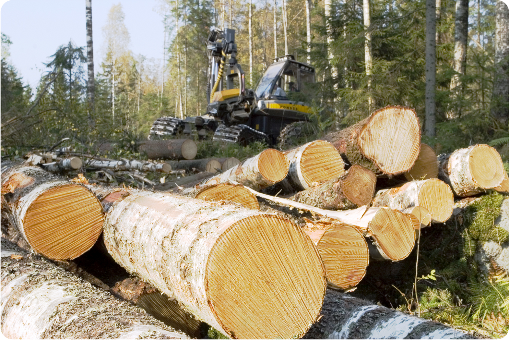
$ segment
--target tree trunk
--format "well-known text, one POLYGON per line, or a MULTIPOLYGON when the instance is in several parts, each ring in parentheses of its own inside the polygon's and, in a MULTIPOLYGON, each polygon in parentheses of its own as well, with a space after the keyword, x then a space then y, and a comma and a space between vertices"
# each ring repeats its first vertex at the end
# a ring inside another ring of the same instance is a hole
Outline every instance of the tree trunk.
POLYGON ((173 159, 177 160, 184 159, 189 160, 194 159, 197 153, 197 145, 192 139, 172 139, 170 140, 151 140, 142 142, 139 148, 140 152, 147 154, 149 159, 173 159))
POLYGON ((287 26, 288 22, 287 21, 287 8, 286 4, 287 0, 282 0, 283 7, 282 10, 284 35, 285 55, 287 55, 289 54, 288 47, 288 43, 287 26))
POLYGON ((436 81, 436 50, 435 39, 436 33, 435 0, 426 0, 426 30, 425 65, 425 131, 425 135, 429 137, 435 137, 435 127, 436 121, 435 117, 436 113, 435 101, 436 81))
POLYGON ((37 167, 14 167, 9 170, 2 172, 2 195, 5 200, 4 203, 9 212, 9 218, 17 230, 35 252, 54 260, 73 259, 81 255, 92 247, 101 233, 104 221, 101 205, 93 194, 86 187, 56 177, 37 167))
POLYGON ((57 162, 46 163, 41 165, 45 170, 50 172, 59 173, 65 171, 73 170, 77 170, 81 168, 83 163, 81 159, 77 157, 69 157, 71 158, 66 158, 62 159, 57 162))
POLYGON ((418 118, 414 110, 408 108, 389 106, 374 112, 367 118, 343 130, 330 133, 324 137, 325 140, 331 142, 340 153, 345 155, 351 164, 358 164, 365 167, 378 175, 394 175, 408 171, 413 165, 419 154, 421 134, 418 118))
POLYGON ((422 319, 399 312, 392 309, 377 305, 371 303, 328 288, 321 313, 323 317, 315 324, 311 328, 304 338, 311 339, 421 339, 429 338, 448 339, 471 338, 467 334, 439 323, 422 319))
POLYGON ((192 171, 193 169, 197 170, 201 172, 206 171, 212 173, 216 173, 221 171, 221 163, 217 159, 211 158, 207 158, 205 159, 184 160, 178 161, 169 161, 165 162, 173 169, 178 170, 185 170, 192 171))
POLYGON ((436 223, 442 223, 447 221, 451 216, 453 211, 454 197, 452 191, 448 185, 439 179, 428 179, 409 182, 399 187, 381 190, 377 193, 372 203, 373 207, 380 207, 384 206, 401 211, 411 207, 420 206, 428 210, 431 216, 432 221, 436 223))
POLYGON ((438 163, 437 156, 435 152, 431 147, 426 144, 421 143, 421 145, 419 154, 414 164, 410 170, 403 174, 408 181, 429 179, 438 177, 438 163))
POLYGON ((370 4, 370 0, 363 0, 363 16, 365 35, 365 70, 367 78, 367 89, 369 96, 368 101, 368 105, 370 112, 374 105, 373 101, 372 88, 372 51, 371 40, 372 40, 370 28, 371 23, 370 4))
POLYGON ((87 86, 88 110, 88 117, 89 129, 92 131, 95 127, 95 121, 94 117, 95 107, 95 90, 94 69, 93 46, 93 37, 92 14, 92 0, 86 0, 86 10, 87 52, 87 67, 88 71, 87 86))
POLYGON ((354 227, 346 224, 338 223, 316 222, 315 223, 309 222, 304 229, 305 232, 316 246, 323 262, 325 269, 328 283, 335 287, 345 290, 355 287, 362 279, 365 275, 369 260, 369 252, 367 242, 361 232, 354 227))
POLYGON ((449 184, 452 188, 455 195, 462 197, 475 195, 482 192, 487 189, 491 189, 499 186, 503 181, 505 172, 501 158, 498 152, 493 148, 484 144, 478 144, 463 149, 459 149, 448 155, 439 155, 439 178, 449 184))
POLYGON ((325 288, 324 269, 316 249, 300 228, 285 219, 232 205, 222 205, 175 195, 137 191, 131 191, 129 196, 116 203, 108 212, 104 229, 105 245, 114 259, 129 272, 136 275, 151 284, 198 318, 231 337, 240 338, 293 338, 302 336, 317 318, 322 304, 325 288))
POLYGON ((188 197, 200 199, 208 201, 235 203, 239 204, 244 207, 250 209, 259 210, 260 206, 255 195, 242 185, 237 185, 225 183, 214 185, 198 186, 198 188, 192 188, 184 190, 182 193, 188 197))
POLYGON ((220 158, 216 159, 221 163, 221 171, 223 171, 223 172, 241 163, 237 158, 233 157, 228 157, 230 158, 220 158))
POLYGON ((352 209, 369 204, 372 200, 375 191, 376 177, 373 172, 358 165, 352 165, 348 171, 339 178, 330 180, 322 184, 315 186, 303 191, 299 192, 290 198, 291 200, 323 209, 338 210, 352 209))
POLYGON ((11 243, 2 239, 2 304, 0 308, 2 315, 2 333, 5 337, 13 339, 43 339, 47 338, 78 339, 118 338, 159 339, 188 338, 185 334, 176 331, 150 316, 142 310, 116 298, 107 292, 94 287, 61 268, 42 258, 25 253, 11 243))
POLYGON ((311 0, 305 0, 306 20, 306 26, 307 46, 307 63, 311 65, 311 0))
POLYGON ((250 87, 254 89, 253 76, 253 42, 252 21, 252 0, 250 0, 249 3, 249 22, 248 26, 249 30, 249 73, 250 71, 249 79, 250 87))
POLYGON ((288 175, 289 166, 284 154, 274 149, 266 149, 257 155, 246 160, 240 164, 208 180, 205 184, 209 185, 230 182, 235 182, 257 190, 267 187, 283 180, 288 175))
POLYGON ((503 128, 508 128, 509 120, 509 74, 508 76, 509 68, 509 10, 507 5, 502 1, 497 1, 496 8, 496 23, 495 46, 495 58, 494 56, 495 72, 492 98, 491 101, 491 115, 495 118, 502 124, 503 128))
POLYGON ((277 0, 274 0, 273 13, 273 24, 274 42, 274 56, 275 60, 278 56, 277 39, 277 0))
POLYGON ((154 172, 171 173, 172 169, 171 165, 167 163, 159 163, 145 162, 134 160, 123 160, 119 161, 113 160, 109 161, 103 160, 96 160, 92 159, 86 162, 89 167, 102 169, 123 170, 137 170, 145 172, 154 172))
POLYGON ((340 118, 340 113, 337 109, 337 96, 336 91, 338 88, 338 69, 333 61, 334 57, 332 45, 334 41, 332 23, 332 12, 331 14, 332 6, 332 0, 325 0, 324 5, 326 25, 326 29, 327 37, 326 39, 327 47, 328 63, 331 76, 333 83, 333 89, 335 92, 333 103, 337 124, 339 125, 340 118))
MULTIPOLYGON (((436 2, 435 7, 436 5, 436 13, 435 17, 436 27, 440 25, 440 23, 442 12, 442 0, 435 0, 436 2)), ((436 29, 435 38, 435 44, 437 47, 440 43, 440 39, 439 30, 436 29)))

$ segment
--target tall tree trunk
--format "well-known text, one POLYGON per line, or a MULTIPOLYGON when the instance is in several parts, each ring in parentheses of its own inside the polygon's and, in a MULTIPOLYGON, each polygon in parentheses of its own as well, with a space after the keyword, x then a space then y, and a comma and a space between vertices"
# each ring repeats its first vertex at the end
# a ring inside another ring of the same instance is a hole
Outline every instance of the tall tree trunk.
MULTIPOLYGON (((441 19, 442 1, 443 0, 436 0, 436 27, 438 26, 441 19)), ((436 42, 436 46, 439 45, 440 41, 439 29, 438 31, 436 28, 436 36, 435 40, 436 42)))
POLYGON ((112 65, 112 126, 116 125, 115 124, 115 64, 114 66, 115 60, 112 65))
POLYGON ((507 5, 502 1, 498 1, 496 8, 496 23, 495 46, 495 72, 493 92, 491 104, 491 114, 501 123, 503 128, 507 129, 509 122, 509 51, 509 10, 507 5))
POLYGON ((435 94, 436 72, 436 47, 435 43, 436 31, 436 7, 435 0, 426 0, 426 53, 425 57, 426 61, 425 70, 426 83, 425 90, 425 134, 429 137, 435 137, 435 94))
POLYGON ((305 0, 306 16, 306 24, 307 44, 307 63, 311 65, 311 9, 312 3, 311 5, 311 0, 305 0))
POLYGON ((278 57, 277 38, 277 0, 274 0, 273 13, 273 24, 274 42, 274 58, 276 58, 278 57))
POLYGON ((86 0, 86 19, 87 41, 87 67, 88 71, 87 86, 88 110, 88 117, 89 129, 92 130, 95 128, 95 121, 94 117, 95 107, 95 87, 94 70, 93 49, 92 8, 92 0, 86 0))
POLYGON ((249 73, 250 71, 249 80, 250 86, 253 87, 253 42, 252 21, 252 0, 250 0, 249 3, 249 73))
POLYGON ((283 6, 283 10, 282 8, 283 14, 282 12, 283 20, 284 38, 285 50, 285 55, 287 55, 289 54, 288 45, 287 24, 288 26, 287 17, 287 3, 286 5, 287 0, 282 0, 283 6))
POLYGON ((341 111, 337 107, 337 96, 336 91, 338 88, 338 70, 336 66, 334 66, 333 59, 334 57, 332 49, 332 44, 334 40, 333 36, 332 27, 332 19, 331 15, 332 5, 332 0, 325 0, 324 3, 327 37, 326 41, 327 43, 327 49, 328 61, 330 73, 333 83, 334 96, 333 103, 336 119, 336 126, 339 127, 339 123, 341 119, 341 111))
POLYGON ((370 4, 370 0, 363 0, 363 15, 365 34, 365 70, 367 78, 367 88, 369 96, 368 103, 369 111, 371 111, 374 105, 373 101, 372 88, 372 51, 371 40, 372 40, 370 28, 371 23, 370 4))

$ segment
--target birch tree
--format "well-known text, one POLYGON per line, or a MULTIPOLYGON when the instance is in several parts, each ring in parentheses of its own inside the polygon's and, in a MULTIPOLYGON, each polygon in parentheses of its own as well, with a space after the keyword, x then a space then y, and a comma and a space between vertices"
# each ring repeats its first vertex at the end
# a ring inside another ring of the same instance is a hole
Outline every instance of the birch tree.
POLYGON ((509 18, 509 10, 507 5, 502 1, 498 1, 496 8, 496 23, 495 46, 495 70, 491 110, 492 116, 498 120, 502 125, 503 127, 507 128, 509 121, 509 111, 508 107, 509 99, 509 18))
POLYGON ((277 58, 278 56, 277 41, 277 0, 274 0, 273 13, 273 24, 274 42, 274 58, 277 58))
POLYGON ((363 0, 363 15, 365 34, 365 70, 367 78, 367 89, 369 94, 368 101, 369 111, 371 111, 373 107, 372 82, 372 49, 371 42, 372 38, 370 30, 370 23, 371 19, 370 14, 370 0, 363 0))
POLYGON ((435 10, 436 0, 426 0, 426 35, 425 60, 426 64, 425 69, 426 84, 425 95, 425 132, 426 136, 433 137, 435 136, 435 93, 436 71, 436 47, 435 43, 436 33, 436 15, 435 10))
POLYGON ((253 38, 252 17, 252 0, 250 0, 249 3, 249 55, 249 80, 250 86, 253 86, 253 38))
POLYGON ((93 49, 93 45, 92 12, 92 0, 86 0, 86 12, 87 50, 87 66, 88 70, 87 87, 88 108, 88 112, 89 128, 92 130, 95 126, 94 115, 95 107, 94 103, 95 99, 95 87, 94 70, 93 49))
POLYGON ((307 63, 311 65, 311 0, 305 0, 306 18, 306 26, 307 46, 307 63))

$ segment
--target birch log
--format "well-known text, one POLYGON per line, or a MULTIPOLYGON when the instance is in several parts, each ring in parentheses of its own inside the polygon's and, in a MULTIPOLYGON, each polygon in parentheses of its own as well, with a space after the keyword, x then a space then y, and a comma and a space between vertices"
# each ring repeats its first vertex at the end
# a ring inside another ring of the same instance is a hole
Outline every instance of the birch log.
POLYGON ((37 167, 14 167, 2 173, 2 194, 9 209, 11 222, 34 251, 51 259, 59 260, 76 258, 91 248, 101 233, 104 221, 101 205, 93 194, 86 187, 59 178, 37 167))
POLYGON ((240 164, 208 180, 205 184, 208 185, 230 182, 236 182, 256 190, 260 190, 281 181, 287 176, 289 169, 289 165, 283 153, 274 149, 266 149, 257 155, 246 160, 240 164))
POLYGON ((438 163, 437 156, 435 152, 431 147, 426 144, 422 143, 421 145, 419 154, 414 164, 410 170, 404 173, 405 178, 409 181, 429 179, 438 177, 438 163))
POLYGON ((221 171, 224 172, 229 169, 241 163, 238 158, 233 157, 230 157, 226 158, 220 158, 216 159, 221 163, 221 171))
POLYGON ((496 149, 484 144, 478 144, 463 149, 459 149, 448 155, 439 155, 439 178, 451 185, 453 191, 456 195, 461 197, 472 196, 482 192, 485 190, 497 187, 503 182, 505 172, 501 158, 496 149))
POLYGON ((195 169, 201 172, 205 171, 209 172, 214 173, 220 172, 222 166, 220 162, 216 159, 212 158, 208 158, 204 159, 185 160, 177 161, 167 161, 166 163, 170 165, 172 169, 179 170, 186 170, 190 171, 195 169))
POLYGON ((168 194, 136 191, 117 203, 108 211, 104 231, 105 245, 114 259, 129 272, 150 283, 198 318, 231 337, 240 338, 294 338, 302 336, 317 318, 322 304, 326 284, 324 269, 316 249, 301 229, 286 219, 233 205, 224 205, 168 194))
POLYGON ((369 252, 367 243, 365 238, 359 230, 352 226, 343 223, 319 222, 308 222, 304 230, 316 246, 323 262, 325 269, 328 283, 335 287, 345 290, 355 287, 362 279, 365 275, 369 260, 369 252))
POLYGON ((81 168, 83 163, 81 159, 77 157, 72 157, 68 158, 65 158, 58 161, 49 163, 41 164, 42 168, 46 170, 46 171, 59 173, 60 172, 70 170, 77 170, 81 168))
POLYGON ((351 164, 358 164, 367 168, 378 175, 395 175, 409 171, 417 159, 420 149, 421 132, 418 117, 413 109, 395 106, 388 106, 374 112, 367 118, 343 130, 330 133, 324 137, 325 140, 331 142, 340 153, 345 155, 351 164))
POLYGON ((377 193, 371 205, 377 207, 385 206, 402 211, 410 207, 421 206, 428 210, 431 216, 432 222, 439 223, 446 222, 451 216, 453 212, 454 196, 450 187, 445 183, 438 179, 421 180, 409 182, 399 187, 381 190, 377 193))
POLYGON ((172 170, 171 164, 163 163, 143 162, 135 160, 98 160, 92 159, 87 161, 86 165, 93 168, 105 169, 118 170, 137 170, 147 172, 155 172, 170 173, 172 170))
POLYGON ((139 148, 139 152, 147 154, 149 159, 174 159, 176 160, 185 159, 189 160, 194 159, 197 153, 197 145, 192 139, 172 139, 170 140, 151 140, 142 142, 139 148))
POLYGON ((314 186, 306 190, 299 192, 290 198, 291 200, 324 209, 337 210, 353 209, 360 206, 367 205, 371 202, 374 195, 376 180, 375 174, 371 171, 358 165, 352 165, 346 173, 339 178, 327 181, 325 183, 314 186))
POLYGON ((211 201, 232 203, 236 203, 246 208, 251 209, 259 210, 260 206, 255 195, 244 186, 226 183, 221 183, 221 184, 206 186, 197 188, 185 189, 182 193, 189 197, 200 199, 207 201, 211 201))
POLYGON ((28 254, 9 242, 2 239, 1 262, 1 290, 2 300, 0 311, 2 316, 1 331, 6 338, 15 339, 45 339, 49 338, 76 339, 125 338, 144 339, 148 338, 159 339, 188 338, 184 333, 178 332, 150 316, 142 310, 116 298, 106 291, 97 288, 59 267, 42 258, 28 254))

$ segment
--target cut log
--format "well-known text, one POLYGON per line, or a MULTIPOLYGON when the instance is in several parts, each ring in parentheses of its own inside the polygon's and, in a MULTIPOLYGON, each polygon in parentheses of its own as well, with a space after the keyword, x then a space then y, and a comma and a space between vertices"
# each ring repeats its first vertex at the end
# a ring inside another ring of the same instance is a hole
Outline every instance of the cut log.
POLYGON ((458 196, 463 197, 475 195, 482 192, 487 189, 491 189, 497 187, 503 182, 505 172, 502 160, 496 149, 484 144, 478 144, 463 149, 459 149, 448 155, 439 155, 439 178, 451 185, 454 193, 458 196))
POLYGON ((230 158, 220 158, 216 159, 221 163, 221 168, 222 172, 224 172, 229 169, 241 163, 238 158, 232 157, 228 157, 230 158))
POLYGON ((46 171, 58 173, 64 171, 73 170, 77 170, 81 168, 83 163, 81 159, 77 157, 70 157, 72 158, 68 158, 62 159, 56 162, 46 163, 41 165, 46 171))
POLYGON ((191 197, 208 201, 225 202, 231 202, 239 204, 245 208, 259 210, 260 208, 258 201, 255 195, 242 185, 237 185, 225 183, 222 183, 217 185, 207 186, 197 189, 193 189, 188 193, 186 193, 188 197, 191 197))
POLYGON ((214 173, 206 172, 202 172, 196 174, 179 178, 174 180, 170 180, 166 183, 162 184, 157 184, 155 187, 156 190, 163 191, 169 191, 181 187, 187 188, 192 187, 199 184, 203 181, 214 176, 214 173))
POLYGON ((438 179, 421 180, 409 182, 399 187, 381 190, 377 193, 372 203, 373 207, 380 207, 384 206, 403 211, 408 208, 416 206, 421 206, 428 210, 431 216, 432 222, 438 223, 442 223, 448 220, 453 213, 454 197, 452 190, 446 183, 438 179))
POLYGON ((315 324, 311 328, 304 338, 311 339, 453 339, 472 338, 467 334, 439 323, 415 317, 381 306, 372 303, 328 288, 321 313, 323 317, 315 324))
POLYGON ((505 170, 504 174, 504 178, 502 182, 499 186, 498 186, 493 189, 501 193, 509 193, 509 179, 508 175, 505 170))
POLYGON ((403 210, 404 213, 409 214, 415 217, 417 221, 417 223, 415 227, 415 229, 419 229, 430 226, 432 220, 430 212, 425 208, 421 206, 415 206, 403 210))
POLYGON ((312 239, 318 250, 324 265, 326 272, 328 283, 335 287, 345 290, 355 287, 362 279, 365 275, 369 260, 369 252, 367 242, 361 232, 354 227, 343 223, 308 222, 304 230, 307 235, 312 239))
POLYGON ((340 210, 351 209, 365 205, 367 205, 371 202, 374 195, 376 180, 375 174, 371 171, 358 165, 352 165, 345 174, 338 179, 330 180, 322 184, 314 186, 306 190, 299 192, 290 198, 291 200, 324 209, 335 210, 340 210))
POLYGON ((139 151, 146 154, 149 159, 170 159, 179 160, 184 159, 189 160, 194 159, 197 153, 197 145, 192 139, 173 139, 171 140, 151 140, 142 142, 139 147, 139 151))
POLYGON ((135 160, 115 160, 107 161, 91 159, 92 160, 87 161, 86 165, 93 168, 103 169, 120 170, 137 170, 145 172, 155 172, 170 173, 172 170, 172 166, 166 163, 161 163, 143 162, 135 160))
POLYGON ((76 258, 91 248, 101 233, 104 221, 101 205, 97 199, 87 188, 82 185, 63 180, 37 167, 14 167, 6 172, 2 173, 2 194, 10 210, 12 223, 34 251, 51 259, 59 260, 76 258))
POLYGON ((419 120, 413 109, 395 106, 388 106, 374 112, 367 118, 341 131, 329 133, 324 139, 332 143, 340 153, 345 155, 351 164, 358 164, 369 169, 378 175, 394 175, 409 171, 417 159, 420 149, 420 141, 421 137, 419 120))
POLYGON ((108 211, 104 231, 105 245, 114 259, 129 272, 148 282, 172 299, 177 300, 182 307, 197 317, 230 337, 241 338, 294 338, 302 336, 317 318, 321 307, 326 285, 324 269, 317 250, 301 229, 286 219, 233 205, 224 205, 163 193, 141 192, 136 191, 116 204, 108 211))
POLYGON ((408 181, 429 179, 438 177, 438 163, 437 156, 435 152, 431 147, 426 144, 422 143, 421 145, 419 154, 414 164, 410 170, 403 174, 408 181))
POLYGON ((210 185, 228 182, 236 182, 256 190, 259 190, 281 181, 287 176, 289 169, 289 165, 283 153, 274 149, 266 149, 257 155, 246 160, 240 164, 208 180, 205 184, 210 185))
POLYGON ((197 170, 201 172, 205 171, 213 173, 221 172, 221 163, 217 159, 211 158, 205 159, 184 160, 178 161, 167 161, 166 163, 170 165, 172 169, 181 170, 185 170, 192 171, 193 169, 197 170))
POLYGON ((150 338, 158 339, 187 338, 185 334, 174 330, 155 319, 142 310, 114 297, 109 293, 93 286, 89 283, 78 278, 69 272, 39 257, 30 255, 2 239, 2 258, 1 285, 2 303, 0 309, 2 316, 1 332, 6 338, 17 339, 35 339, 54 338, 70 339, 137 338, 141 339, 150 338))

